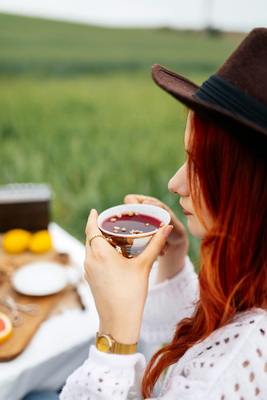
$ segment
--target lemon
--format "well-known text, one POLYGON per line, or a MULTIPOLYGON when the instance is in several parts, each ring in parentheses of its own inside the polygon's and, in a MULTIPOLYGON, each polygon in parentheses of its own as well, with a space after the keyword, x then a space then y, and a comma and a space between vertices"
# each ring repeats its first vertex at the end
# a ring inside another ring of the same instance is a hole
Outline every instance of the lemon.
POLYGON ((18 254, 24 252, 28 248, 31 238, 32 234, 26 230, 22 229, 13 229, 6 232, 3 237, 3 247, 6 252, 12 254, 18 254))
POLYGON ((52 247, 52 239, 50 233, 46 230, 42 230, 32 234, 30 243, 29 244, 29 250, 33 252, 33 253, 40 254, 49 251, 52 247))
POLYGON ((0 343, 2 343, 8 339, 12 333, 13 329, 12 324, 8 316, 3 313, 0 312, 0 343))

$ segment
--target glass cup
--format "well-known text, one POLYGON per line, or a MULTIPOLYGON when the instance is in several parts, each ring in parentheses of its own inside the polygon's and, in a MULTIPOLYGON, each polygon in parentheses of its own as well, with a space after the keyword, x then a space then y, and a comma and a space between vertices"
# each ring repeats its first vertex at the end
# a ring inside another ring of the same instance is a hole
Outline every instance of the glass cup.
POLYGON ((171 218, 169 213, 161 207, 147 204, 123 204, 107 209, 101 213, 98 218, 98 224, 99 228, 108 241, 119 253, 128 258, 136 257, 143 251, 153 236, 161 226, 169 224, 171 218), (138 223, 139 228, 135 229, 137 224, 138 223), (107 222, 109 226, 107 230, 107 222), (123 227, 127 225, 127 229, 123 227))

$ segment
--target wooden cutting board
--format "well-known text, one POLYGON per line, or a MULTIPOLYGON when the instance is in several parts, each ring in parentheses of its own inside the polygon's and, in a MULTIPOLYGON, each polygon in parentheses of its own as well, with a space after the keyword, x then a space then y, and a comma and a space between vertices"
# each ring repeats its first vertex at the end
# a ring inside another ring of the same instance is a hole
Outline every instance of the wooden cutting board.
MULTIPOLYGON (((28 296, 19 294, 11 287, 10 280, 13 272, 22 266, 32 262, 49 261, 59 262, 64 265, 68 265, 69 259, 67 254, 59 254, 54 249, 42 255, 37 255, 30 252, 25 252, 19 255, 9 255, 2 249, 0 249, 0 298, 3 299, 7 296, 11 296, 15 302, 22 305, 29 304, 37 304, 40 308, 40 313, 36 316, 32 316, 22 312, 23 322, 18 326, 14 326, 12 334, 8 340, 0 344, 0 362, 12 360, 20 354, 27 346, 41 323, 45 320, 52 310, 56 308, 61 299, 73 294, 73 288, 68 287, 58 293, 46 296, 28 296)), ((8 315, 10 314, 10 309, 0 303, 0 311, 8 315)))

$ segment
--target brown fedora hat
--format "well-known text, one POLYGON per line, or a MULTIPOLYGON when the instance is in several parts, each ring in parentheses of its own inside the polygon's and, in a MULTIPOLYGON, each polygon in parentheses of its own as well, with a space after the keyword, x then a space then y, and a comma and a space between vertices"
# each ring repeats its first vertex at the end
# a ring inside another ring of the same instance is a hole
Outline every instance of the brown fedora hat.
POLYGON ((264 142, 264 150, 266 153, 267 133, 267 28, 254 28, 246 37, 232 54, 218 70, 200 86, 180 75, 159 65, 154 65, 152 71, 153 78, 158 85, 188 107, 190 109, 195 111, 208 120, 218 125, 223 129, 234 134, 251 143, 253 133, 253 141, 259 144, 264 142))

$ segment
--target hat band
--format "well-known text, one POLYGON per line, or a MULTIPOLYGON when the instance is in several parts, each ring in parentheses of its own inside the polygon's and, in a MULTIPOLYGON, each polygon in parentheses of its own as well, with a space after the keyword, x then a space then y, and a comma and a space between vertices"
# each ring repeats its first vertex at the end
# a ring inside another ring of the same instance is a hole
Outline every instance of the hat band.
POLYGON ((237 88, 217 75, 214 74, 200 86, 193 96, 198 99, 215 105, 223 108, 234 114, 238 115, 266 129, 267 129, 267 108, 259 102, 241 90, 237 88))

